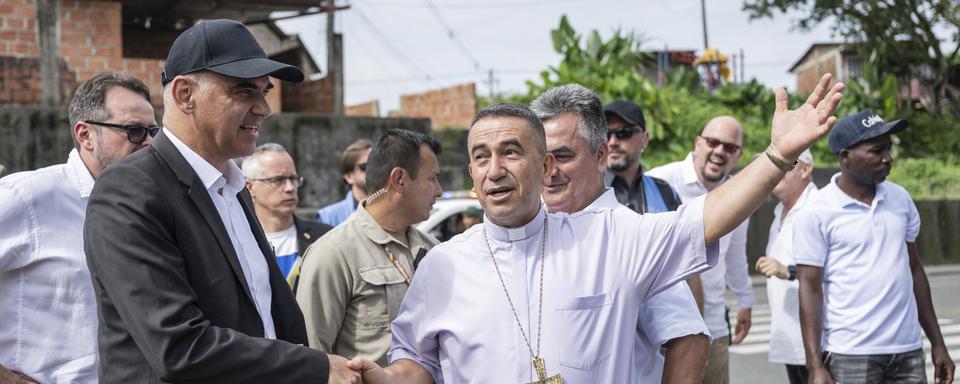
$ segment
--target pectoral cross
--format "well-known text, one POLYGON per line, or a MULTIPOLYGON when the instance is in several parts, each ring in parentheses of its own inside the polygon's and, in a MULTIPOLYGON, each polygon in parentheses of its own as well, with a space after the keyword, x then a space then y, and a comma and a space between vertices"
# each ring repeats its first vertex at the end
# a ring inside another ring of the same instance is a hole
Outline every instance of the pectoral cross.
POLYGON ((527 383, 528 384, 563 384, 563 380, 561 376, 557 374, 551 377, 547 377, 544 360, 540 356, 535 356, 532 361, 532 364, 538 378, 536 381, 527 383))

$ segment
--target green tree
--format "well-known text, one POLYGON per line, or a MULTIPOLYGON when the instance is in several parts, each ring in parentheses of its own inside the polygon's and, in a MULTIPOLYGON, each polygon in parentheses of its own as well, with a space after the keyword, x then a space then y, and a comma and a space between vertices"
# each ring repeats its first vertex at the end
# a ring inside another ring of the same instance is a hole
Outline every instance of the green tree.
MULTIPOLYGON (((923 106, 938 117, 945 105, 954 117, 960 117, 960 3, 955 0, 896 0, 874 1, 840 0, 745 0, 743 8, 752 19, 773 17, 775 13, 797 11, 806 15, 792 21, 795 28, 805 31, 825 22, 833 23, 834 32, 852 42, 863 58, 872 58, 873 64, 889 74, 903 78, 911 76, 919 80, 929 92, 930 97, 923 100, 923 106), (943 40, 937 33, 945 33, 950 36, 943 40)), ((875 81, 871 85, 880 85, 883 81, 875 81)))

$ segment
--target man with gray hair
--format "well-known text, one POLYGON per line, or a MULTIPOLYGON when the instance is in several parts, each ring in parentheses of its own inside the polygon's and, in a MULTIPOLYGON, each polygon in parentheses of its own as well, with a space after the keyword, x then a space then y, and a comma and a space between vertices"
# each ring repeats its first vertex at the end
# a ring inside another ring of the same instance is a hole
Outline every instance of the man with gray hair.
POLYGON ((298 204, 298 192, 305 179, 297 174, 293 159, 281 145, 274 143, 266 143, 257 147, 253 154, 243 159, 242 170, 246 178, 245 187, 250 192, 259 223, 263 228, 267 239, 273 249, 274 255, 281 272, 295 292, 297 287, 300 262, 308 246, 333 227, 326 224, 301 219, 294 214, 298 204))
MULTIPOLYGON (((614 208, 622 205, 615 199, 604 199, 605 184, 604 177, 609 150, 606 138, 607 126, 601 101, 593 91, 576 84, 569 84, 547 90, 531 104, 531 108, 543 122, 546 136, 547 151, 556 159, 553 169, 548 172, 549 181, 544 187, 543 198, 550 212, 576 213, 590 206, 607 206, 614 208)), ((709 333, 701 317, 693 296, 686 284, 682 282, 651 298, 640 307, 634 351, 634 360, 637 366, 637 382, 650 383, 670 382, 675 383, 695 383, 702 380, 702 368, 706 362, 709 340, 709 333)))
POLYGON ((69 105, 69 118, 74 144, 66 163, 30 171, 15 173, 0 179, 0 262, 0 373, 0 382, 25 382, 60 383, 98 383, 97 312, 95 296, 82 246, 82 233, 87 201, 94 183, 104 169, 115 161, 149 145, 158 130, 148 89, 142 81, 130 76, 113 72, 102 72, 79 85, 69 105), (19 372, 32 379, 16 378, 7 369, 19 372))

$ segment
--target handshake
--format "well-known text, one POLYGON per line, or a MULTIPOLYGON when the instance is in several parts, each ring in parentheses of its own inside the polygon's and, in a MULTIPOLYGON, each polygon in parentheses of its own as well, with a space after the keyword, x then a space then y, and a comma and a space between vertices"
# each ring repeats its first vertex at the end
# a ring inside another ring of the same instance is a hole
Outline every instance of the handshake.
POLYGON ((349 360, 337 355, 328 355, 330 368, 328 383, 333 384, 339 384, 343 383, 356 384, 364 383, 368 384, 395 383, 401 377, 409 378, 411 382, 424 383, 433 383, 432 377, 418 364, 408 360, 403 360, 390 366, 388 370, 365 358, 359 357, 349 360))

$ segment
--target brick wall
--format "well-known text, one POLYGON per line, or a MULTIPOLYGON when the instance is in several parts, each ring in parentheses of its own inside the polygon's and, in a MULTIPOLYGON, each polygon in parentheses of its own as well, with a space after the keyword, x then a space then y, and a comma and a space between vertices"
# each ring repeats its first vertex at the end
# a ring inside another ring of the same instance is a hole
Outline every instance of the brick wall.
MULTIPOLYGON (((20 105, 36 105, 42 103, 42 93, 40 83, 40 63, 37 57, 20 57, 0 56, 0 103, 20 105)), ((72 92, 78 85, 74 72, 69 70, 65 62, 60 59, 60 77, 62 96, 63 100, 69 100, 72 92)))
POLYGON ((345 107, 345 112, 344 112, 346 116, 356 116, 379 117, 379 102, 376 100, 372 100, 364 103, 348 106, 345 107))
POLYGON ((400 115, 406 117, 423 117, 431 119, 431 126, 434 130, 445 127, 468 128, 471 120, 476 112, 477 104, 475 83, 468 83, 421 93, 401 96, 400 105, 400 115))
POLYGON ((323 114, 333 114, 332 82, 329 77, 325 77, 315 80, 306 80, 300 83, 284 83, 282 87, 281 96, 283 103, 283 111, 288 112, 317 112, 323 114))
MULTIPOLYGON (((150 87, 153 104, 159 107, 162 103, 159 75, 163 61, 156 59, 123 58, 121 8, 123 3, 107 1, 61 0, 59 13, 60 25, 60 41, 59 54, 66 66, 62 72, 69 72, 68 76, 62 75, 62 88, 66 95, 72 94, 78 84, 97 73, 108 69, 128 72, 144 81, 150 87)), ((6 80, 0 83, 0 103, 40 103, 40 84, 39 61, 35 65, 37 70, 15 69, 19 66, 37 59, 39 43, 36 32, 36 10, 34 0, 3 0, 0 4, 0 57, 5 57, 4 68, 10 68, 10 76, 20 77, 14 80, 6 80), (15 84, 28 84, 31 90, 35 89, 36 97, 28 101, 22 96, 16 96, 22 87, 15 84)), ((68 96, 62 99, 65 103, 69 100, 68 96)))

